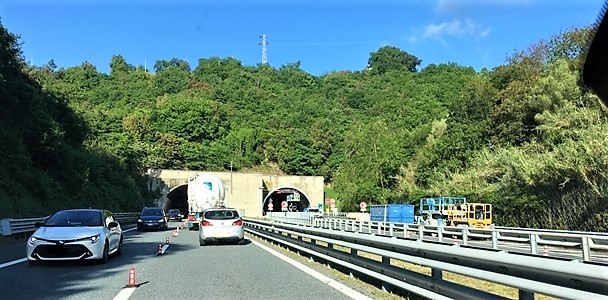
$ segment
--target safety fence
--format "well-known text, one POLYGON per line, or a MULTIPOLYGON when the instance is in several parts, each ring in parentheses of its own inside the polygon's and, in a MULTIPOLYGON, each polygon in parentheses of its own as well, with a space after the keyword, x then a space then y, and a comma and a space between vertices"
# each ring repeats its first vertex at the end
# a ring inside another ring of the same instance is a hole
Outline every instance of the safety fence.
MULTIPOLYGON (((448 245, 438 242, 425 241, 414 238, 378 233, 378 224, 353 223, 316 219, 312 219, 312 226, 302 219, 291 221, 298 224, 290 224, 273 220, 264 220, 245 218, 246 231, 259 237, 272 241, 327 264, 340 266, 349 270, 352 275, 363 274, 381 281, 383 289, 389 290, 395 287, 432 299, 506 299, 501 296, 443 279, 442 273, 446 271, 518 289, 519 299, 534 299, 534 294, 539 294, 568 299, 608 299, 608 266, 582 261, 565 260, 544 256, 510 252, 493 249, 484 249, 458 244, 448 245), (412 271, 396 265, 395 260, 430 268, 430 275, 412 271), (380 257, 372 260, 369 255, 380 257)), ((388 233, 397 231, 393 225, 388 224, 386 229, 388 233)), ((408 227, 402 233, 410 231, 408 227)), ((422 226, 422 230, 429 230, 422 226)))
POLYGON ((548 256, 587 261, 603 261, 608 263, 608 233, 590 232, 572 232, 556 230, 499 227, 491 228, 480 228, 445 226, 363 221, 328 218, 315 218, 304 213, 272 213, 267 216, 272 220, 287 223, 339 230, 347 230, 365 233, 408 238, 415 238, 422 241, 445 243, 489 248, 495 250, 507 250, 513 252, 518 252, 534 254, 543 254, 548 256))
MULTIPOLYGON (((12 219, 10 218, 0 220, 0 234, 4 236, 8 236, 18 234, 22 234, 34 232, 36 228, 35 224, 39 222, 44 222, 48 217, 47 215, 46 217, 36 218, 12 219)), ((136 223, 139 213, 113 213, 114 216, 117 222, 121 224, 131 224, 136 223)))

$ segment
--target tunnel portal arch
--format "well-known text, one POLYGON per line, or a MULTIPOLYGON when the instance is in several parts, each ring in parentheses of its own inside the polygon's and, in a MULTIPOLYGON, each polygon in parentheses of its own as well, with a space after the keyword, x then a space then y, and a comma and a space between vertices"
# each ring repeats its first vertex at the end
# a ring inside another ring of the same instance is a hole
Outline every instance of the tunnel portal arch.
POLYGON ((188 184, 182 184, 172 189, 167 195, 167 200, 163 204, 163 208, 167 211, 170 209, 179 209, 183 215, 188 215, 188 184))
POLYGON ((298 212, 302 212, 306 208, 310 207, 310 199, 306 193, 299 189, 295 187, 291 186, 281 186, 274 189, 267 194, 262 203, 262 209, 264 216, 268 211, 277 212, 281 212, 282 210, 281 204, 284 200, 288 202, 288 211, 298 212), (274 204, 272 210, 268 207, 270 203, 274 204))

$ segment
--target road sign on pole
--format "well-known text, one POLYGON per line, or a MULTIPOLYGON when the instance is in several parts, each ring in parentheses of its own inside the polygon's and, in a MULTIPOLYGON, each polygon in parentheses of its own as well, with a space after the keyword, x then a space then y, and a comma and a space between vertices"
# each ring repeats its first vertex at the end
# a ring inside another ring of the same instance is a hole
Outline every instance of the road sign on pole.
POLYGON ((282 201, 281 204, 282 211, 287 211, 288 206, 288 202, 286 201, 282 201))
POLYGON ((360 204, 360 208, 361 212, 365 212, 366 211, 367 203, 363 201, 360 204))
POLYGON ((273 203, 271 202, 269 203, 268 204, 268 210, 272 211, 273 209, 273 203))

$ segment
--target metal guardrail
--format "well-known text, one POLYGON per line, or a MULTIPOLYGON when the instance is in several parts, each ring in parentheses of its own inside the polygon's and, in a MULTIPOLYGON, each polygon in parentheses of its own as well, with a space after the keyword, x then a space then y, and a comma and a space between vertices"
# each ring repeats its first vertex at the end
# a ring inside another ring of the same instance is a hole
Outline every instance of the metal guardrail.
MULTIPOLYGON (((14 234, 18 234, 34 232, 37 228, 35 226, 36 222, 44 222, 48 217, 49 216, 38 218, 15 219, 9 218, 0 220, 0 234, 4 236, 9 236, 14 234)), ((136 223, 139 213, 114 213, 113 215, 118 223, 123 224, 127 224, 136 223)))
POLYGON ((338 219, 312 219, 308 222, 286 216, 272 216, 273 220, 302 225, 313 225, 320 227, 334 229, 346 229, 368 233, 378 233, 383 235, 405 237, 416 237, 421 240, 451 243, 457 243, 461 245, 469 245, 473 239, 490 241, 489 249, 500 250, 504 246, 509 246, 508 243, 517 243, 525 246, 517 251, 533 254, 541 254, 544 246, 549 246, 567 249, 578 249, 580 258, 585 261, 592 260, 592 251, 608 251, 608 234, 604 233, 585 232, 565 233, 561 231, 542 230, 536 231, 531 229, 509 228, 504 227, 487 229, 477 228, 428 225, 374 222, 338 219), (424 238, 429 236, 433 238, 424 238))
POLYGON ((308 224, 303 220, 295 220, 296 225, 269 220, 257 220, 245 218, 247 231, 263 238, 270 239, 300 252, 308 253, 311 257, 320 258, 328 263, 340 265, 349 269, 381 280, 387 290, 392 285, 432 299, 505 299, 502 297, 442 279, 442 271, 447 271, 519 289, 519 299, 534 299, 534 293, 569 299, 608 299, 608 267, 589 263, 559 260, 546 257, 526 255, 493 250, 475 249, 458 245, 450 245, 423 242, 415 239, 366 233, 359 227, 337 229, 321 228, 322 220, 313 220, 315 227, 308 224), (431 276, 403 269, 390 263, 392 258, 398 260, 432 268, 431 276), (359 251, 381 256, 380 260, 376 261, 359 255, 359 251), (348 253, 337 249, 336 245, 350 249, 348 253), (317 242, 326 243, 326 247, 317 242))

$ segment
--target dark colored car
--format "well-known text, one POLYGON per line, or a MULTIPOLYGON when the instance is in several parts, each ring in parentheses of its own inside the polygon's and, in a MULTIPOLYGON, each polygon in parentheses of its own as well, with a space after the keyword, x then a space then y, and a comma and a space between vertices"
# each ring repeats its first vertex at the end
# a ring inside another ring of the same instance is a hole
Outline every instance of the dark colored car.
POLYGON ((168 214, 169 221, 170 220, 174 220, 181 221, 181 220, 183 217, 180 210, 178 209, 169 209, 168 214))
POLYGON ((163 208, 159 207, 148 207, 143 209, 137 221, 137 230, 140 231, 148 229, 158 229, 167 230, 168 226, 168 217, 165 212, 163 208))

